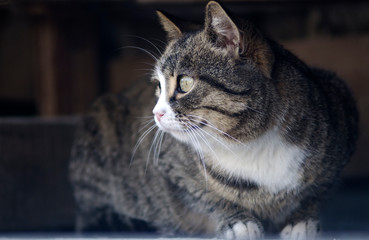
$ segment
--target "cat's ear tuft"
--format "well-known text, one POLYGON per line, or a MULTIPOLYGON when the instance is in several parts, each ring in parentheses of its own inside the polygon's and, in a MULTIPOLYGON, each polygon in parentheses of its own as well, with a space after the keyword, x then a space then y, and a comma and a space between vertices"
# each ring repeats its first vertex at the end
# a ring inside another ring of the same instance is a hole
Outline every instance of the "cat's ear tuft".
POLYGON ((205 30, 209 36, 211 41, 215 43, 216 46, 220 48, 225 49, 237 55, 241 46, 240 47, 241 39, 240 32, 235 24, 220 5, 216 1, 211 1, 207 4, 206 9, 205 26, 205 30))
POLYGON ((176 40, 182 36, 182 33, 180 29, 160 11, 157 11, 157 14, 159 18, 159 20, 163 28, 166 32, 168 41, 176 40))

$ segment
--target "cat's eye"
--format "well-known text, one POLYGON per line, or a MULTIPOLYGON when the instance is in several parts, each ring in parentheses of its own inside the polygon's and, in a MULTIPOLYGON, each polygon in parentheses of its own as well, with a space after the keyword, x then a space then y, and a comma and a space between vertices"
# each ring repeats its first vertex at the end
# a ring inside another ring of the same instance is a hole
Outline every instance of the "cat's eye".
POLYGON ((156 97, 159 97, 161 93, 161 85, 159 81, 158 84, 156 88, 155 93, 156 97))
POLYGON ((182 75, 178 77, 178 84, 179 84, 178 88, 178 92, 182 93, 186 93, 191 90, 192 87, 194 83, 194 79, 188 76, 182 75))

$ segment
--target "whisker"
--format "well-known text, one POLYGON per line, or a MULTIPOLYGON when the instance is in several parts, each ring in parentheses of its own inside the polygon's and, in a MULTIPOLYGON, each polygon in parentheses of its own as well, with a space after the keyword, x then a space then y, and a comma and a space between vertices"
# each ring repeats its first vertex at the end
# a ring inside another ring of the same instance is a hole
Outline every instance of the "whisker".
POLYGON ((158 61, 158 57, 156 56, 151 52, 143 48, 135 46, 125 46, 118 49, 136 49, 142 51, 147 54, 151 57, 154 59, 152 60, 158 61))
MULTIPOLYGON (((198 135, 203 141, 214 155, 219 163, 220 163, 220 159, 218 157, 216 153, 211 146, 210 142, 205 138, 204 134, 200 131, 192 131, 197 134, 198 134, 198 135)), ((188 124, 193 127, 197 127, 197 126, 188 121, 187 124, 188 124)))
POLYGON ((130 167, 132 163, 137 150, 140 145, 144 139, 151 131, 157 127, 155 123, 154 125, 147 129, 140 137, 135 145, 133 150, 132 153, 130 161, 130 165, 129 165, 130 167))
MULTIPOLYGON (((199 127, 196 128, 196 129, 204 133, 212 138, 222 146, 232 153, 235 157, 239 158, 237 154, 224 143, 222 142, 217 138, 208 132, 203 129, 199 127)), ((219 131, 221 131, 220 129, 219 131)))
POLYGON ((141 124, 147 123, 145 125, 139 129, 137 133, 139 133, 145 129, 149 124, 154 122, 156 120, 153 119, 149 119, 151 120, 148 120, 141 124))
POLYGON ((135 35, 126 35, 129 37, 134 37, 142 40, 148 43, 155 48, 160 55, 162 55, 162 53, 158 47, 151 41, 143 37, 135 35))
POLYGON ((138 69, 134 69, 135 71, 142 72, 146 71, 147 73, 145 74, 150 74, 148 72, 153 70, 150 68, 138 68, 140 69, 136 68, 138 69))
MULTIPOLYGON (((189 129, 185 131, 189 134, 189 136, 192 140, 192 142, 194 145, 196 152, 197 152, 200 159, 205 157, 203 155, 203 154, 201 150, 201 148, 199 144, 199 142, 198 142, 196 137, 192 131, 192 129, 191 128, 187 128, 189 129)), ((184 123, 182 122, 182 124, 186 124, 184 123)))
POLYGON ((158 164, 159 159, 160 155, 161 145, 162 147, 163 138, 165 134, 165 132, 163 131, 161 131, 159 139, 159 143, 157 147, 157 154, 156 158, 154 155, 154 164, 158 164))
POLYGON ((204 155, 202 151, 199 143, 197 138, 195 134, 191 128, 190 127, 188 132, 190 137, 193 141, 193 142, 196 146, 195 145, 195 149, 199 157, 199 159, 202 165, 204 170, 204 174, 206 186, 206 190, 207 188, 207 184, 208 180, 206 167, 205 164, 205 160, 204 155))
POLYGON ((147 72, 145 73, 146 72, 142 72, 138 75, 136 76, 139 78, 146 78, 150 79, 152 77, 152 73, 147 72))
MULTIPOLYGON (((192 115, 190 114, 186 116, 190 117, 192 117, 188 119, 190 120, 194 120, 191 118, 196 118, 202 120, 203 120, 203 121, 198 121, 203 124, 207 123, 211 125, 217 129, 219 130, 216 126, 207 119, 204 118, 196 115, 192 115), (206 122, 202 122, 204 121, 205 121, 206 122)), ((227 124, 224 123, 219 121, 217 122, 224 126, 227 124)))
POLYGON ((152 118, 154 117, 152 115, 148 116, 140 116, 135 118, 140 119, 142 119, 147 118, 145 119, 152 118))
MULTIPOLYGON (((193 115, 189 114, 187 116, 191 117, 195 117, 202 120, 206 121, 208 123, 213 125, 214 127, 215 125, 211 123, 208 119, 206 119, 203 117, 197 115, 193 115)), ((221 123, 221 125, 225 126, 226 124, 226 123, 219 121, 217 122, 221 123)))
POLYGON ((192 121, 197 122, 204 125, 209 127, 224 135, 240 144, 244 145, 244 143, 237 139, 225 132, 210 124, 204 123, 198 120, 193 119, 192 121))
MULTIPOLYGON (((159 39, 155 38, 150 38, 154 41, 156 41, 160 43, 165 46, 167 43, 159 39)), ((162 48, 163 48, 163 46, 159 46, 162 48)))
POLYGON ((156 158, 158 154, 158 147, 160 139, 162 132, 159 128, 158 130, 153 141, 154 146, 153 161, 155 165, 156 162, 156 158))
POLYGON ((224 147, 229 151, 236 157, 239 158, 237 154, 224 143, 222 142, 214 136, 206 131, 200 128, 198 129, 201 131, 212 138, 216 141, 221 145, 224 147))
MULTIPOLYGON (((145 167, 145 174, 147 171, 149 162, 151 154, 151 153, 156 142, 159 134, 160 132, 160 130, 159 127, 155 133, 155 135, 150 148, 148 154, 145 167)), ((155 152, 155 148, 154 151, 154 155, 156 154, 155 152)))
POLYGON ((248 106, 245 107, 250 110, 260 114, 263 115, 265 114, 255 109, 248 106))
POLYGON ((244 145, 244 143, 227 133, 223 131, 216 127, 216 126, 206 119, 199 116, 193 115, 187 115, 194 118, 197 118, 202 120, 190 119, 192 120, 190 121, 194 121, 206 126, 207 126, 217 131, 222 134, 239 143, 243 145, 244 145), (204 122, 202 121, 206 121, 204 122))
MULTIPOLYGON (((147 65, 151 67, 155 67, 156 66, 155 63, 151 63, 150 61, 150 63, 146 62, 138 62, 139 64, 143 64, 147 65)), ((154 70, 152 69, 147 69, 152 71, 154 70)))

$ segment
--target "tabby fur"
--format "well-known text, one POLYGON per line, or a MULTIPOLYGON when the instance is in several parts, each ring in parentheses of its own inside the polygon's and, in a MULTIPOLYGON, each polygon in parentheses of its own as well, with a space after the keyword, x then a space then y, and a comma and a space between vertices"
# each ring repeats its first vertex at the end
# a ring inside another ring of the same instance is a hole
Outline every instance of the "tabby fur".
POLYGON ((338 180, 342 170, 353 153, 356 141, 358 116, 354 101, 345 83, 334 74, 327 71, 309 67, 277 43, 263 36, 251 23, 235 24, 217 2, 209 2, 205 11, 205 23, 203 28, 197 31, 185 33, 162 13, 158 12, 160 21, 168 36, 168 44, 165 51, 157 61, 152 77, 153 83, 146 81, 137 82, 133 87, 120 94, 104 96, 97 100, 79 128, 73 148, 70 169, 78 210, 77 226, 79 230, 153 230, 163 235, 216 236, 229 238, 258 239, 269 233, 278 234, 283 238, 302 239, 315 238, 319 228, 319 211, 322 201, 338 180), (190 91, 183 91, 179 82, 183 75, 193 79, 190 91), (145 116, 150 116, 151 121, 142 129, 145 116), (149 131, 158 130, 154 136, 149 131), (160 82, 161 89, 155 89, 160 82))

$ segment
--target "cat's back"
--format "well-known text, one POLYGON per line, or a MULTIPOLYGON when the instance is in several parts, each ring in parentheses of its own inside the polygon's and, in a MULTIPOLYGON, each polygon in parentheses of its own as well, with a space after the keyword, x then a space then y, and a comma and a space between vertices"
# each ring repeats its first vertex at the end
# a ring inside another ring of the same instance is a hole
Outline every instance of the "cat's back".
POLYGON ((325 101, 325 107, 329 121, 330 131, 332 131, 332 135, 336 135, 341 140, 346 142, 344 144, 348 147, 349 156, 352 155, 358 133, 358 109, 357 111, 355 100, 345 81, 340 78, 335 74, 329 71, 316 68, 312 68, 313 77, 317 84, 325 101))
MULTIPOLYGON (((129 166, 133 149, 140 135, 138 132, 147 123, 152 119, 152 106, 156 100, 153 94, 154 88, 150 82, 146 80, 140 80, 127 90, 117 94, 106 94, 95 101, 92 105, 88 113, 84 115, 77 130, 72 149, 70 165, 70 178, 75 192, 77 203, 84 209, 79 209, 80 212, 88 212, 89 209, 94 209, 98 206, 108 206, 114 203, 114 198, 121 198, 117 195, 123 194, 116 189, 117 186, 125 186, 125 183, 135 183, 139 187, 138 178, 132 179, 128 179, 130 175, 124 172, 133 170, 129 166), (121 176, 125 175, 125 179, 121 176)), ((143 153, 139 150, 135 158, 135 163, 140 164, 139 160, 144 158, 143 153)), ((143 147, 149 143, 146 141, 142 143, 143 147)), ((80 229, 84 229, 84 226, 79 226, 80 229)), ((128 186, 126 191, 131 191, 128 186)), ((140 175, 138 172, 136 177, 140 175)))
POLYGON ((315 171, 306 171, 307 178, 314 175, 319 176, 317 182, 332 182, 340 176, 340 174, 354 152, 358 133, 358 113, 353 95, 344 80, 340 79, 337 75, 329 71, 316 68, 312 68, 309 75, 310 87, 305 90, 310 102, 310 106, 305 117, 308 121, 307 126, 307 136, 309 144, 306 147, 311 155, 306 160, 306 164, 314 167, 315 171), (309 119, 310 115, 314 118, 309 119))

